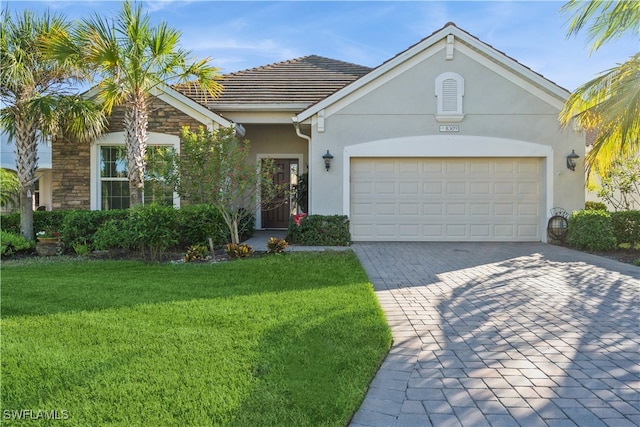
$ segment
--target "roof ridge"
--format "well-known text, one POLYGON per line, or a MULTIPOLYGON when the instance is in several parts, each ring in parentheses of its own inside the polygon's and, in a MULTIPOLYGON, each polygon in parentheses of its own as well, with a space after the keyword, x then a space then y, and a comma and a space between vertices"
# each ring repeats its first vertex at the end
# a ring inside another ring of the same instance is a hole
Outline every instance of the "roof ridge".
POLYGON ((225 74, 223 74, 223 77, 228 76, 237 76, 252 72, 267 70, 278 66, 299 63, 309 59, 320 59, 320 60, 343 64, 349 66, 358 67, 364 69, 372 70, 374 68, 354 63, 313 54, 299 57, 276 62, 264 65, 249 68, 225 74))

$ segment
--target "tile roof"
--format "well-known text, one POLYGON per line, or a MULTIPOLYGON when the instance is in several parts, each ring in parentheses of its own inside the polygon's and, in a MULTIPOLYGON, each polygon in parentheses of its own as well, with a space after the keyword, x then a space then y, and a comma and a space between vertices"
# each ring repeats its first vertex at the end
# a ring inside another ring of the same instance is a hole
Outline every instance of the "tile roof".
POLYGON ((182 84, 174 86, 176 90, 213 110, 242 105, 251 106, 282 104, 296 104, 305 107, 321 100, 345 86, 370 72, 372 68, 314 55, 298 58, 232 73, 224 75, 220 82, 224 89, 222 95, 217 98, 213 99, 194 85, 182 84))

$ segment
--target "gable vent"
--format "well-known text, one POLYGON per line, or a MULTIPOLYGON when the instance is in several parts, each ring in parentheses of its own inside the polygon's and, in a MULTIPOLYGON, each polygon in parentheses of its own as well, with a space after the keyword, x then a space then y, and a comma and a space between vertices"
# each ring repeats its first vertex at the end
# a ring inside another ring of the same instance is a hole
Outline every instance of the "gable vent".
POLYGON ((439 122, 460 122, 464 117, 463 109, 464 79, 459 74, 451 72, 447 72, 438 76, 435 81, 435 92, 437 105, 436 120, 439 122))
POLYGON ((457 89, 458 85, 456 81, 452 79, 448 79, 443 81, 443 104, 442 108, 444 112, 451 112, 455 113, 457 110, 457 89))

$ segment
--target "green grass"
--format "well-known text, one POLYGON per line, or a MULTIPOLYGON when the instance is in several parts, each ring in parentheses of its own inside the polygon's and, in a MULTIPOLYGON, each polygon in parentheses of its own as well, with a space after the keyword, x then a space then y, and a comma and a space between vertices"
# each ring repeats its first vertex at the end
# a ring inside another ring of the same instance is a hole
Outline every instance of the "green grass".
POLYGON ((353 252, 312 254, 296 253, 216 264, 148 264, 137 262, 113 261, 4 262, 2 266, 2 360, 2 425, 49 425, 42 420, 30 422, 8 420, 6 411, 56 411, 67 419, 60 425, 183 426, 231 425, 246 426, 273 425, 293 426, 344 425, 361 403, 369 383, 391 343, 390 333, 371 287, 353 252))

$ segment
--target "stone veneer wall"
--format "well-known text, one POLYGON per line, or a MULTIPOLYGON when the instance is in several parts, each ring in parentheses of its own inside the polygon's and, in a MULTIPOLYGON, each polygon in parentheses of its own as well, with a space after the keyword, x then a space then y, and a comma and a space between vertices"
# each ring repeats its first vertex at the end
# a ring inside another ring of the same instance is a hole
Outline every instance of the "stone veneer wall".
MULTIPOLYGON (((90 209, 90 143, 81 144, 62 137, 53 141, 52 148, 52 210, 59 210, 90 209)), ((194 131, 203 124, 155 97, 150 100, 149 110, 148 131, 176 135, 180 135, 181 127, 188 126, 194 131)), ((123 131, 123 107, 115 107, 109 120, 108 132, 116 132, 123 131)))

